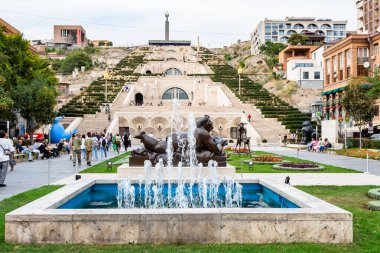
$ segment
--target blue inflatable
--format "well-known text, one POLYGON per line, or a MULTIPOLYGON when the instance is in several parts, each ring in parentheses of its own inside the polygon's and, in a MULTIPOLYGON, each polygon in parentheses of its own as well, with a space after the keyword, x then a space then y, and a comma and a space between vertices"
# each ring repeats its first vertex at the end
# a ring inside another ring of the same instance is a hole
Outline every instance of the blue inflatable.
POLYGON ((70 139, 72 134, 75 134, 79 131, 76 129, 74 129, 74 131, 69 132, 65 130, 63 126, 60 122, 60 119, 63 119, 63 117, 56 117, 52 126, 51 129, 50 135, 51 143, 59 143, 60 140, 65 139, 69 140, 70 139))

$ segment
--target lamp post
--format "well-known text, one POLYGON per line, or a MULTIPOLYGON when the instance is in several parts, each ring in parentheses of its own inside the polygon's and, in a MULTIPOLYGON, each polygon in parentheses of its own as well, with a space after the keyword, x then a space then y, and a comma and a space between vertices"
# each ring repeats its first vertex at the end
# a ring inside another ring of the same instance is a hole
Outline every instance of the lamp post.
POLYGON ((243 69, 240 67, 238 68, 239 80, 239 97, 241 94, 241 74, 243 73, 243 69))
POLYGON ((157 127, 160 137, 161 138, 162 138, 161 134, 162 128, 161 124, 160 126, 159 124, 158 129, 157 127))
POLYGON ((107 70, 104 72, 104 76, 103 76, 105 80, 105 98, 107 104, 108 102, 108 84, 107 79, 109 78, 109 74, 107 70))
POLYGON ((220 138, 221 136, 222 138, 222 133, 223 129, 222 125, 219 125, 220 138))

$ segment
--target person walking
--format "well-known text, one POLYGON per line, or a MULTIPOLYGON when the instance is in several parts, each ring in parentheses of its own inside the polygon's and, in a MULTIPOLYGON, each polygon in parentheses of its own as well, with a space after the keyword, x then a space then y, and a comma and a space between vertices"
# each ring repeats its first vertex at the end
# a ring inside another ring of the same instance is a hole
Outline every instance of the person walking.
POLYGON ((116 151, 117 147, 116 146, 116 135, 113 135, 112 138, 113 147, 113 151, 116 151))
POLYGON ((72 156, 73 162, 73 166, 76 166, 76 161, 78 161, 78 165, 81 165, 81 138, 80 134, 76 134, 72 141, 72 147, 73 153, 72 151, 73 157, 72 156))
POLYGON ((87 138, 85 140, 86 156, 87 165, 90 166, 91 166, 92 152, 93 143, 93 139, 91 138, 91 134, 89 131, 87 134, 87 138))
POLYGON ((100 141, 100 149, 101 159, 103 159, 103 155, 104 153, 104 158, 107 159, 107 152, 106 148, 107 144, 107 140, 104 134, 102 134, 100 141))
POLYGON ((6 132, 2 130, 0 130, 0 187, 6 187, 6 184, 4 184, 6 177, 8 169, 9 159, 10 154, 15 151, 14 147, 10 143, 8 139, 5 139, 6 132))
POLYGON ((125 151, 127 151, 129 144, 129 136, 127 132, 126 132, 123 137, 123 144, 125 148, 125 151))
POLYGON ((248 121, 251 122, 251 117, 252 117, 250 113, 248 116, 248 121))
MULTIPOLYGON (((13 151, 14 152, 10 152, 9 159, 9 163, 11 170, 9 171, 13 171, 14 169, 15 164, 16 166, 16 161, 14 160, 14 156, 15 152, 13 151)), ((13 147, 14 145, 14 143, 12 139, 10 139, 8 134, 6 131, 5 135, 5 139, 7 139, 8 140, 10 145, 13 147)))
POLYGON ((86 153, 85 140, 86 136, 83 134, 81 138, 81 149, 82 159, 85 160, 86 158, 86 153))
POLYGON ((93 160, 98 160, 98 156, 99 142, 97 137, 96 134, 92 134, 92 139, 93 141, 92 146, 92 150, 93 160))
POLYGON ((116 149, 117 153, 120 153, 121 140, 121 136, 118 134, 117 134, 115 139, 116 149))

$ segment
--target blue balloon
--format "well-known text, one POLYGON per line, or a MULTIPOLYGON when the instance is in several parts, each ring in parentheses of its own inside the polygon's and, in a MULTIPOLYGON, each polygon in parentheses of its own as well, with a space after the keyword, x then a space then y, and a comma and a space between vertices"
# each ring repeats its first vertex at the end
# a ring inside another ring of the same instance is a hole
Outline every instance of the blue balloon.
POLYGON ((79 131, 76 129, 74 129, 74 131, 69 132, 65 130, 63 126, 60 122, 61 119, 63 119, 63 117, 56 117, 52 126, 51 129, 50 135, 51 143, 59 143, 60 140, 65 139, 69 140, 71 138, 72 134, 75 134, 79 131))

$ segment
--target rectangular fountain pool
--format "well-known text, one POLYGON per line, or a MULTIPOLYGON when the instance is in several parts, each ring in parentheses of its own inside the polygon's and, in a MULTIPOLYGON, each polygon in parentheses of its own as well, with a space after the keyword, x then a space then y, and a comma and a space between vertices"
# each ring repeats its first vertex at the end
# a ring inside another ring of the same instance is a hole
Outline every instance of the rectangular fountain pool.
MULTIPOLYGON (((242 204, 251 201, 260 203, 260 196, 264 203, 268 204, 269 208, 249 208, 247 204, 232 208, 224 207, 220 204, 213 208, 181 208, 117 208, 116 201, 119 180, 81 179, 7 214, 5 218, 5 241, 15 243, 44 243, 105 244, 150 243, 288 243, 302 242, 325 243, 351 243, 353 238, 352 221, 352 214, 326 202, 288 185, 259 179, 253 180, 237 180, 238 184, 242 185, 242 204)), ((138 180, 132 180, 128 193, 134 193, 136 203, 136 198, 139 194, 138 180)), ((223 186, 219 186, 220 195, 224 194, 223 186)), ((233 198, 233 191, 225 194, 233 198)), ((172 185, 172 192, 177 190, 176 185, 172 185)), ((166 185, 162 192, 169 193, 166 185)), ((194 185, 193 194, 197 192, 194 185)), ((223 199, 218 203, 223 203, 223 199)))
MULTIPOLYGON (((118 194, 118 184, 95 184, 82 192, 59 207, 59 209, 92 209, 115 208, 147 208, 155 206, 154 191, 153 185, 148 190, 150 194, 148 200, 145 194, 146 189, 145 185, 133 184, 133 201, 133 206, 125 204, 125 199, 118 194)), ((191 189, 189 184, 186 184, 183 190, 184 194, 182 199, 184 205, 177 204, 175 196, 178 191, 178 184, 164 184, 162 190, 163 196, 159 196, 162 202, 156 201, 158 205, 154 208, 175 208, 179 206, 190 208, 205 208, 229 207, 226 200, 226 196, 228 191, 226 185, 220 184, 218 188, 217 198, 213 202, 210 189, 206 189, 207 203, 204 202, 202 187, 200 191, 199 184, 194 184, 191 189), (170 204, 168 201, 168 195, 173 196, 170 204), (169 188, 171 189, 169 194, 169 188)), ((242 184, 242 189, 241 193, 242 198, 240 204, 237 203, 239 198, 238 195, 231 203, 231 207, 254 208, 298 208, 300 207, 282 196, 267 188, 259 184, 242 184)))

